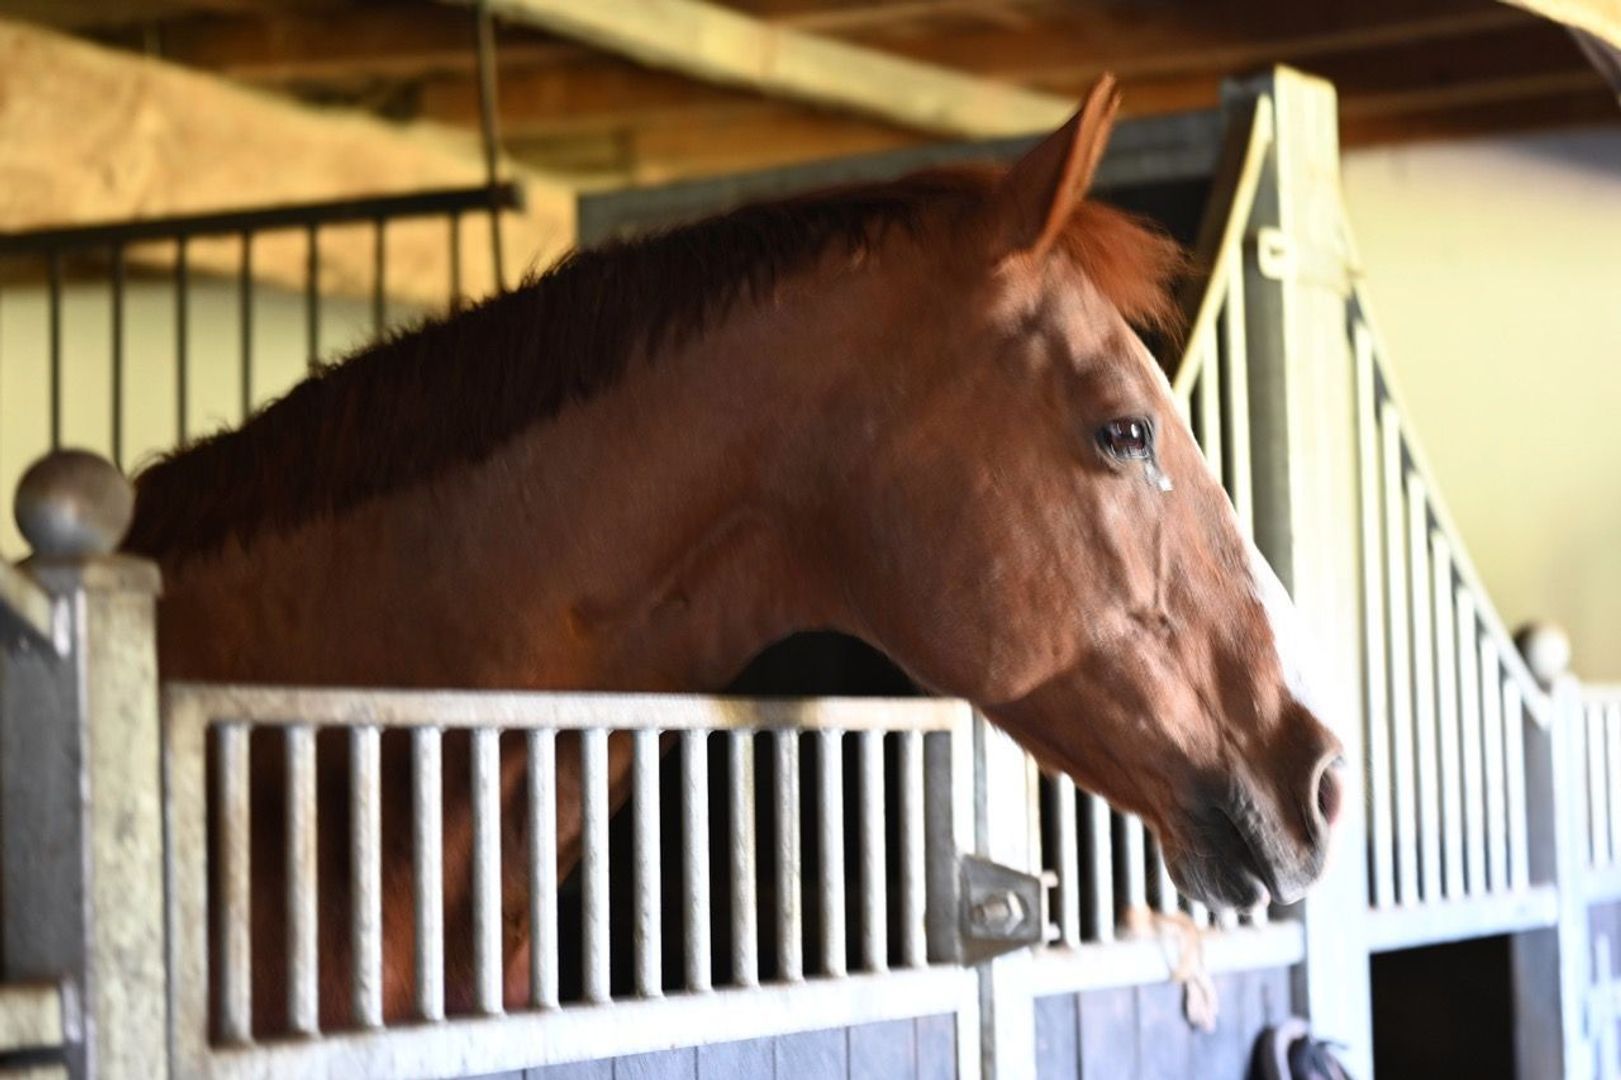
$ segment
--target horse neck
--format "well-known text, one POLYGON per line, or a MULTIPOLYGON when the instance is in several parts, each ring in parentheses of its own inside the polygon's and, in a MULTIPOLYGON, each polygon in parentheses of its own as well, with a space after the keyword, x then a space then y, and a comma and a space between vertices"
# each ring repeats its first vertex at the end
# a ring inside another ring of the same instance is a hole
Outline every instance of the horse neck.
POLYGON ((830 552, 818 549, 821 515, 834 514, 828 478, 849 472, 831 456, 850 444, 839 428, 865 422, 852 414, 849 374, 895 358, 868 356, 855 329, 877 318, 872 275, 810 275, 785 283, 769 303, 739 302, 727 318, 695 340, 631 366, 620 383, 522 434, 487 460, 411 490, 374 501, 329 522, 261 538, 242 551, 171 574, 163 661, 182 676, 324 683, 371 683, 614 689, 707 689, 722 686, 764 645, 795 630, 842 623, 830 552))

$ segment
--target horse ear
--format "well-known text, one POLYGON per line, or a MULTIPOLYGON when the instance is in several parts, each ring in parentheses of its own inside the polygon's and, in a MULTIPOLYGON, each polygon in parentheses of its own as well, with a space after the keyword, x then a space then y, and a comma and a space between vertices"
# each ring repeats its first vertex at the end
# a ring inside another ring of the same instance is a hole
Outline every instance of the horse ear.
POLYGON ((1042 255, 1048 250, 1088 190, 1108 140, 1120 102, 1120 93, 1112 75, 1105 74, 1093 85, 1080 109, 1062 127, 1048 136, 1013 165, 1000 184, 994 201, 1003 251, 1042 255))

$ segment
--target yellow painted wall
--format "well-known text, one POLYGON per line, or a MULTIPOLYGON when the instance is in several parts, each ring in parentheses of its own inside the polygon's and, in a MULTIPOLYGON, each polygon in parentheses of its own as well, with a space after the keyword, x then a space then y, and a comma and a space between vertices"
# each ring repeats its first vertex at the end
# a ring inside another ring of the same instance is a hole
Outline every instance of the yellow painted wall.
POLYGON ((1345 156, 1344 185, 1376 319, 1386 342, 1394 381, 1441 490, 1494 601, 1510 627, 1533 617, 1551 618, 1571 633, 1578 675, 1607 680, 1621 679, 1621 129, 1612 128, 1363 150, 1345 156))

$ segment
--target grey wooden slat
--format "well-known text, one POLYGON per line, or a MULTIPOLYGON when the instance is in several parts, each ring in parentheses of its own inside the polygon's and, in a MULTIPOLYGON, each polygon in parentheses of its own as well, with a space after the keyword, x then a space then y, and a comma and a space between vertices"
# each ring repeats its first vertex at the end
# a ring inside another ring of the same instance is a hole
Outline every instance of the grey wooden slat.
POLYGON ((1141 1075, 1138 1054, 1138 1004, 1135 988, 1125 987, 1089 992, 1078 996, 1080 1080, 1133 1080, 1141 1075))
POLYGON ((1062 994, 1037 998, 1034 1004, 1036 1032, 1036 1075, 1039 1080, 1079 1080, 1080 1061, 1079 1052, 1079 1014, 1075 994, 1062 994))
POLYGON ((702 1046, 697 1049, 697 1080, 743 1080, 754 1077, 771 1078, 775 1076, 775 1039, 770 1037, 702 1046))
POLYGON ((1138 1046, 1138 1074, 1122 1073, 1114 1074, 1121 1076, 1140 1075, 1146 1077, 1196 1077, 1191 1056, 1192 1033, 1182 1013, 1183 990, 1179 984, 1165 982, 1135 988, 1138 1004, 1137 1022, 1134 1032, 1138 1046))
POLYGON ((919 1017, 915 1022, 918 1063, 918 1080, 956 1080, 959 1074, 956 1061, 957 1049, 957 1017, 950 1014, 919 1017))
POLYGON ((620 1057, 614 1060, 613 1080, 696 1080, 698 1064, 696 1049, 689 1047, 620 1057))
POLYGON ((1219 973, 1212 978, 1219 1005, 1219 1014, 1215 1030, 1210 1032, 1190 1032, 1190 1056, 1200 1080, 1246 1080, 1250 1035, 1242 1007, 1243 993, 1248 982, 1259 981, 1260 973, 1254 972, 1219 973))
POLYGON ((600 1060, 542 1067, 527 1070, 524 1074, 525 1080, 613 1080, 613 1060, 600 1060))
POLYGON ((850 1072, 848 1036, 845 1029, 831 1029, 779 1036, 774 1042, 775 1077, 798 1080, 849 1080, 850 1072))
MULTIPOLYGON (((849 1028, 849 1080, 911 1080, 916 1077, 917 1068, 914 1020, 909 1019, 857 1025, 849 1028)), ((779 1072, 779 1077, 793 1075, 779 1072)))

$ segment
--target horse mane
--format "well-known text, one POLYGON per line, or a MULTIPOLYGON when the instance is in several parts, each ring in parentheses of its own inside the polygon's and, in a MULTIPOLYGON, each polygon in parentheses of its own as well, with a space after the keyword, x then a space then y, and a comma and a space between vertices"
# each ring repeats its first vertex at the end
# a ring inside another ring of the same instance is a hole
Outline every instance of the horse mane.
MULTIPOLYGON (((893 228, 917 235, 931 211, 972 210, 988 201, 1000 171, 962 168, 925 171, 899 180, 835 189, 741 208, 703 221, 571 252, 540 276, 469 309, 370 344, 342 361, 326 365, 232 431, 215 434, 174 451, 138 474, 136 514, 124 546, 132 552, 173 560, 212 552, 233 539, 245 545, 262 532, 286 529, 420 483, 459 465, 475 464, 530 427, 615 385, 636 357, 654 358, 662 347, 704 332, 738 304, 768 294, 777 281, 805 269, 835 244, 853 253, 870 251, 893 228)), ((1062 245, 1128 321, 1162 329, 1177 318, 1170 279, 1184 267, 1180 247, 1163 232, 1125 212, 1090 200, 1079 206, 1062 237, 1062 245)))

